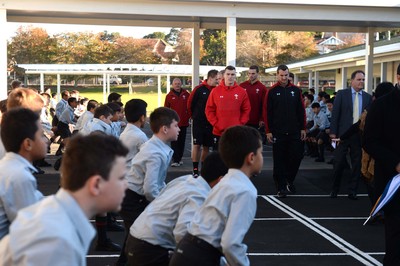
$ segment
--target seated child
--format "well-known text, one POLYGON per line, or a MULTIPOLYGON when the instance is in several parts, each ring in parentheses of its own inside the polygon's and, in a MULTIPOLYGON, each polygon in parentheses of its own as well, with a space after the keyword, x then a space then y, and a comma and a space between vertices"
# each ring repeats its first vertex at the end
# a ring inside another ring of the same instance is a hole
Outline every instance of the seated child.
POLYGON ((188 232, 178 244, 169 264, 175 266, 199 265, 204 266, 219 265, 221 256, 225 256, 229 265, 251 265, 246 255, 247 247, 242 241, 254 219, 257 206, 257 190, 249 179, 253 176, 260 173, 263 163, 261 136, 255 128, 244 126, 234 126, 227 129, 222 135, 219 142, 219 149, 222 159, 229 169, 218 185, 214 187, 202 206, 196 212, 188 228, 188 232))

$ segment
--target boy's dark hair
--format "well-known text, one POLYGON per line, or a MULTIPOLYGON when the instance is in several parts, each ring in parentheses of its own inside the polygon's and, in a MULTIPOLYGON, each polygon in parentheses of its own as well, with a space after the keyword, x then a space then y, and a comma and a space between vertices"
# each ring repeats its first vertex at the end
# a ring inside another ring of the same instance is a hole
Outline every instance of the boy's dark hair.
POLYGON ((21 87, 22 82, 18 80, 13 80, 10 85, 11 85, 11 89, 15 89, 16 88, 21 87))
POLYGON ((214 70, 210 70, 207 75, 207 79, 210 78, 215 78, 213 77, 217 76, 218 72, 218 70, 212 69, 214 70))
POLYGON ((105 117, 109 117, 107 116, 113 115, 113 111, 112 110, 109 106, 105 105, 102 105, 98 107, 95 110, 94 114, 94 118, 100 119, 98 118, 100 118, 100 116, 104 115, 105 117))
POLYGON ((120 99, 122 95, 115 92, 113 92, 109 94, 108 99, 108 103, 116 101, 118 101, 118 99, 120 99))
POLYGON ((252 65, 248 68, 251 69, 257 70, 256 71, 256 73, 259 73, 259 67, 256 65, 252 65))
POLYGON ((234 168, 238 169, 242 167, 245 159, 248 154, 252 152, 256 154, 257 149, 261 147, 261 136, 258 130, 254 128, 246 126, 234 126, 227 129, 222 135, 219 142, 219 151, 222 159, 228 168, 234 168))
POLYGON ((383 83, 379 83, 376 88, 374 94, 375 98, 378 98, 394 90, 394 85, 390 82, 381 82, 383 83))
POLYGON ((322 98, 326 93, 327 95, 327 93, 323 91, 319 91, 321 92, 318 92, 318 96, 322 98))
POLYGON ((38 127, 37 122, 39 119, 39 115, 31 110, 24 108, 13 108, 5 113, 2 117, 1 126, 1 138, 5 148, 6 152, 10 152, 19 153, 21 145, 26 138, 30 139, 35 140, 35 135, 39 128, 38 127))
POLYGON ((279 73, 279 70, 285 71, 289 69, 287 66, 282 64, 283 65, 279 65, 277 69, 277 73, 279 73))
POLYGON ((312 102, 314 101, 314 97, 312 94, 308 94, 304 96, 307 98, 312 102))
POLYGON ((225 70, 235 70, 237 69, 233 66, 230 65, 226 67, 225 70))
POLYGON ((289 73, 289 77, 293 79, 294 79, 294 73, 290 72, 289 73))
POLYGON ((63 97, 67 95, 71 95, 70 94, 68 90, 65 90, 61 92, 61 96, 63 97))
POLYGON ((87 106, 87 111, 91 111, 90 110, 97 107, 98 106, 98 102, 95 100, 89 100, 87 106))
POLYGON ((330 103, 333 104, 334 103, 334 99, 332 98, 331 98, 327 100, 326 103, 326 104, 330 103))
POLYGON ((205 159, 202 165, 201 172, 201 176, 209 183, 216 180, 221 176, 223 176, 227 173, 228 169, 224 162, 223 162, 219 153, 217 152, 211 152, 205 159))
POLYGON ((72 97, 68 98, 68 105, 69 105, 74 102, 77 102, 77 99, 75 97, 72 97))
POLYGON ((89 178, 94 175, 100 175, 104 180, 108 180, 110 172, 115 162, 116 157, 127 155, 128 149, 116 138, 112 136, 109 136, 101 132, 94 132, 89 135, 85 136, 77 134, 71 138, 67 149, 63 156, 61 167, 61 183, 63 188, 72 191, 76 191, 83 187, 89 178))
POLYGON ((315 89, 314 88, 310 88, 309 91, 310 93, 315 94, 315 89))
POLYGON ((83 99, 82 97, 79 101, 81 105, 82 104, 83 106, 84 103, 89 101, 89 99, 85 97, 83 99))
POLYGON ((360 70, 358 70, 354 71, 351 75, 351 80, 355 79, 356 75, 359 73, 363 74, 365 77, 365 75, 364 71, 360 70))
POLYGON ((146 112, 147 104, 146 102, 140 99, 132 99, 128 101, 125 106, 125 116, 127 120, 129 123, 133 123, 138 121, 142 115, 146 116, 146 112))
POLYGON ((3 99, 5 100, 1 100, 0 103, 0 111, 1 113, 5 113, 7 110, 7 99, 3 99))
POLYGON ((317 102, 313 102, 315 103, 312 103, 311 107, 312 109, 316 108, 320 108, 320 104, 317 102))
POLYGON ((115 103, 117 102, 111 102, 104 104, 107 105, 113 112, 113 113, 117 112, 121 112, 121 106, 117 104, 115 103))
POLYGON ((56 92, 52 92, 51 95, 52 98, 58 94, 56 92))
POLYGON ((165 126, 170 127, 170 126, 174 119, 175 121, 179 122, 179 115, 173 110, 169 108, 165 107, 159 107, 154 110, 150 115, 150 126, 153 133, 158 133, 162 126, 165 126))
POLYGON ((323 96, 324 99, 329 100, 331 97, 329 94, 325 93, 323 96))

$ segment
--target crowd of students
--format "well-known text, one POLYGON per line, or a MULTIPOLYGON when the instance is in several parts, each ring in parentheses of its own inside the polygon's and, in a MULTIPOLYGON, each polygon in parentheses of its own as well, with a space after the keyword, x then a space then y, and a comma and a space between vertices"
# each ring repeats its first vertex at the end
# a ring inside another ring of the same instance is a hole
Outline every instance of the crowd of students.
MULTIPOLYGON (((306 154, 317 157, 316 162, 324 162, 324 147, 331 147, 331 140, 344 147, 349 129, 344 134, 330 131, 330 123, 338 108, 328 94, 321 92, 315 97, 312 89, 306 94, 291 83, 287 66, 282 65, 277 68, 277 82, 269 91, 257 80, 258 68, 250 67, 249 81, 241 87, 236 82, 235 67, 228 66, 222 74, 211 70, 207 79, 190 94, 181 88, 177 78, 164 106, 157 108, 150 115, 149 119, 152 135, 149 140, 142 130, 146 122, 147 102, 134 98, 123 105, 119 93, 110 93, 107 104, 100 104, 94 100, 80 99, 77 92, 62 91, 62 100, 55 105, 49 93, 39 95, 36 91, 25 88, 16 88, 12 90, 2 111, 0 153, 0 254, 1 265, 86 265, 86 252, 96 233, 87 219, 96 216, 97 241, 96 250, 121 251, 116 265, 250 265, 243 239, 255 218, 257 191, 249 178, 260 173, 263 163, 263 140, 260 131, 273 146, 274 176, 279 197, 286 197, 286 193, 296 193, 294 182, 306 144, 306 154), (57 193, 44 199, 37 186, 33 173, 39 171, 33 164, 45 157, 50 143, 58 138, 62 141, 59 148, 60 188, 57 193), (193 144, 198 146, 193 154, 193 173, 165 183, 169 166, 179 166, 183 154, 175 154, 183 146, 179 139, 186 135, 187 119, 193 117, 193 144), (107 230, 126 230, 125 240, 122 248, 107 237, 107 230), (117 212, 123 219, 125 229, 115 222, 117 212), (54 113, 52 127, 48 115, 54 113), (208 155, 208 150, 212 145, 214 151, 208 155), (199 155, 201 145, 205 155, 199 155), (179 114, 185 108, 185 117, 179 114), (186 104, 178 103, 179 98, 186 104), (222 78, 217 83, 219 73, 222 78)), ((362 85, 357 79, 361 70, 352 74, 352 89, 356 81, 362 85)), ((360 114, 351 114, 356 125, 360 114)), ((391 214, 390 221, 398 221, 398 215, 391 214)), ((397 238, 390 238, 390 245, 397 243, 397 238)), ((388 230, 396 232, 398 226, 391 226, 388 230)), ((390 254, 396 262, 396 249, 390 254)), ((363 110, 356 101, 357 112, 363 110)))

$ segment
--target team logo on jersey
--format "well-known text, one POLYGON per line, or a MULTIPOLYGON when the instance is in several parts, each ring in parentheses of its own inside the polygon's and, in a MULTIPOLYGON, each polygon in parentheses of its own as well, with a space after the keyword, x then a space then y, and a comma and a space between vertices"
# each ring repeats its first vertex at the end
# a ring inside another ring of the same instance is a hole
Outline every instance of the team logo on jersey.
POLYGON ((259 89, 257 87, 256 91, 257 95, 259 93, 259 89))
POLYGON ((208 93, 204 92, 203 91, 203 95, 206 95, 208 93))
POLYGON ((291 91, 292 97, 294 97, 294 91, 291 91))
POLYGON ((219 96, 220 100, 221 99, 225 97, 222 95, 219 96))
POLYGON ((184 95, 181 97, 184 99, 186 99, 186 96, 184 95))
POLYGON ((173 97, 172 96, 172 100, 175 100, 177 98, 173 97))
POLYGON ((280 96, 280 93, 275 94, 278 96, 280 96))
POLYGON ((235 99, 238 100, 238 94, 234 94, 235 99))

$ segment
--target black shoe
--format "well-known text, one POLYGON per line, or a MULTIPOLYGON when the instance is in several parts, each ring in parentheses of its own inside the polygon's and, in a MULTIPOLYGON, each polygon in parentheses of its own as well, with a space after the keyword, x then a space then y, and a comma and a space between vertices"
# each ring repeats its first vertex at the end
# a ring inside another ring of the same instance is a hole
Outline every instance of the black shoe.
POLYGON ((350 193, 349 195, 348 193, 348 198, 352 200, 357 200, 358 198, 356 194, 354 193, 350 193))
POLYGON ((333 190, 330 194, 330 198, 337 198, 338 193, 334 191, 333 190))
POLYGON ((107 229, 105 230, 110 231, 119 232, 123 232, 125 231, 124 226, 123 226, 116 221, 108 221, 107 224, 107 229))
POLYGON ((297 193, 296 192, 296 188, 293 183, 291 184, 288 183, 286 189, 287 187, 287 191, 293 194, 297 193))
POLYGON ((314 160, 316 161, 314 162, 325 162, 324 158, 318 158, 314 160))
POLYGON ((62 159, 62 157, 59 158, 59 160, 58 158, 54 164, 54 166, 53 166, 56 171, 59 171, 61 165, 62 159))
POLYGON ((333 158, 326 163, 328 164, 333 164, 334 163, 334 159, 333 158))
POLYGON ((280 198, 286 198, 287 197, 287 193, 286 190, 280 190, 279 192, 278 190, 277 197, 280 198))
POLYGON ((113 242, 109 239, 108 239, 104 242, 106 243, 101 243, 97 242, 95 249, 97 251, 103 251, 116 252, 120 252, 122 250, 121 246, 113 242))

